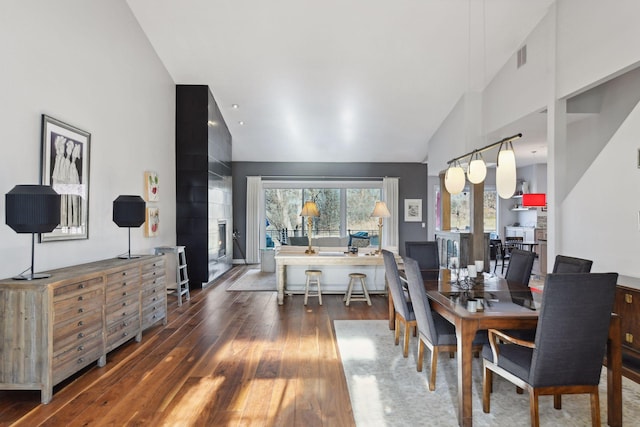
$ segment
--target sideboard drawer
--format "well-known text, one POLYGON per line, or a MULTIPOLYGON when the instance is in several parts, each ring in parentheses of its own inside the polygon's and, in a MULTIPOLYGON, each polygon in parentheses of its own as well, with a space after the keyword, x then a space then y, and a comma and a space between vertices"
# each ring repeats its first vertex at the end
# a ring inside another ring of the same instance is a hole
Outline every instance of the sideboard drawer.
POLYGON ((138 312, 135 315, 120 319, 117 321, 110 324, 107 328, 106 344, 109 349, 137 336, 140 330, 140 322, 138 312))
POLYGON ((71 293, 63 295, 66 298, 54 298, 54 329, 56 324, 67 321, 74 318, 83 316, 94 311, 101 311, 101 308, 104 303, 104 292, 102 286, 88 288, 82 293, 71 293))
POLYGON ((101 288, 103 283, 102 277, 96 277, 91 279, 78 282, 55 287, 53 291, 54 298, 54 302, 61 298, 65 298, 72 297, 73 295, 86 293, 88 290, 93 289, 101 288))
POLYGON ((80 318, 76 318, 64 323, 57 324, 54 328, 53 335, 53 348, 54 354, 58 353, 68 347, 71 346, 98 331, 102 331, 102 310, 97 310, 89 314, 80 318))
POLYGON ((107 288, 111 288, 115 286, 121 286, 128 283, 139 283, 140 271, 139 266, 135 266, 116 272, 107 275, 107 288))

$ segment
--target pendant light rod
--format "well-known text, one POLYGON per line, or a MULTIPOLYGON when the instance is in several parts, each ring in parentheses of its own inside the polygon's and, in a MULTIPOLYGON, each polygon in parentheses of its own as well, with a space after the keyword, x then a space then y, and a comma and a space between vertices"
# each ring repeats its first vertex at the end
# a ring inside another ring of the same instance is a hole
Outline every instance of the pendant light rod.
POLYGON ((519 133, 512 136, 508 137, 496 142, 490 144, 486 146, 472 151, 463 155, 457 157, 447 162, 448 165, 471 155, 475 153, 482 153, 502 144, 518 139, 522 137, 522 133, 519 133))

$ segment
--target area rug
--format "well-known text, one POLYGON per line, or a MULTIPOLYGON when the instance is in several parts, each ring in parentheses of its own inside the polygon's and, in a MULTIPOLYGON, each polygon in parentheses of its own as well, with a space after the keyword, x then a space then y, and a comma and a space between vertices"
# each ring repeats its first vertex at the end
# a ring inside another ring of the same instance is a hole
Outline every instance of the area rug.
MULTIPOLYGON (((425 349, 425 360, 423 372, 416 372, 417 338, 411 337, 410 353, 408 359, 402 356, 402 338, 399 347, 393 344, 393 331, 389 330, 387 320, 334 320, 337 342, 348 387, 355 420, 357 426, 457 426, 457 379, 456 360, 441 352, 438 363, 436 389, 433 393, 428 391, 428 349, 425 349)), ((528 393, 517 394, 513 385, 494 375, 494 391, 491 398, 491 414, 485 414, 482 410, 482 358, 473 359, 473 426, 530 426, 528 393)), ((542 426, 591 426, 588 395, 562 395, 562 410, 554 410, 552 396, 540 397, 540 422, 542 426)), ((633 425, 640 417, 640 385, 623 377, 623 420, 625 425, 633 425)), ((606 370, 603 369, 600 386, 601 423, 606 426, 607 415, 606 370)))
POLYGON ((263 272, 259 269, 250 269, 240 278, 226 289, 228 291, 277 291, 276 276, 274 272, 263 272))

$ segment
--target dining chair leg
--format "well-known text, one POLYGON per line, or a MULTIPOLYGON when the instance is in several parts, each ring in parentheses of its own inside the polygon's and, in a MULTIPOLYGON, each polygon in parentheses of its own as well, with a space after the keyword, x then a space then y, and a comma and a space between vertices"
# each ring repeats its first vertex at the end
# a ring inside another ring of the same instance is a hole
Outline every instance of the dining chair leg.
POLYGON ((601 425, 600 416, 600 412, 599 397, 598 390, 597 385, 590 395, 591 406, 591 410, 592 426, 595 427, 601 425))
POLYGON ((435 390, 436 377, 437 367, 438 353, 436 348, 432 348, 431 351, 431 368, 429 384, 429 388, 430 392, 435 390))
POLYGON ((561 394, 554 394, 553 397, 553 404, 554 408, 558 410, 562 409, 562 403, 561 394))
POLYGON ((538 397, 538 393, 535 389, 529 391, 530 397, 530 407, 531 427, 539 427, 539 416, 538 397))
POLYGON ((424 349, 424 343, 420 337, 418 340, 418 350, 417 359, 418 357, 417 364, 417 370, 418 372, 422 372, 423 367, 424 349))
POLYGON ((404 334, 403 351, 403 355, 406 359, 408 356, 409 344, 411 325, 407 322, 405 322, 404 334))
POLYGON ((399 343, 400 329, 399 330, 400 322, 398 316, 398 315, 396 312, 395 319, 394 333, 395 335, 395 345, 398 345, 399 343))
POLYGON ((492 371, 485 367, 483 370, 483 413, 490 413, 490 395, 492 387, 492 371))

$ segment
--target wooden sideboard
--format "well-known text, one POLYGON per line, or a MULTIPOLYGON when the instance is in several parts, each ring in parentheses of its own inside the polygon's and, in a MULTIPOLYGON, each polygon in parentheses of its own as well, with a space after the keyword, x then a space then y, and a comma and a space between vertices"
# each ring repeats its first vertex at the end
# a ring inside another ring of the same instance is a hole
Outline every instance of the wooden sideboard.
POLYGON ((102 367, 106 362, 106 354, 131 339, 141 340, 143 330, 160 320, 166 324, 166 295, 165 260, 163 256, 144 256, 133 259, 110 259, 49 271, 52 277, 31 281, 7 279, 0 281, 0 331, 2 343, 0 350, 0 390, 41 390, 41 401, 46 404, 52 399, 52 387, 95 361, 102 367))
POLYGON ((622 345, 623 361, 623 374, 634 381, 640 383, 640 289, 636 289, 618 285, 616 295, 614 310, 621 318, 622 345))

